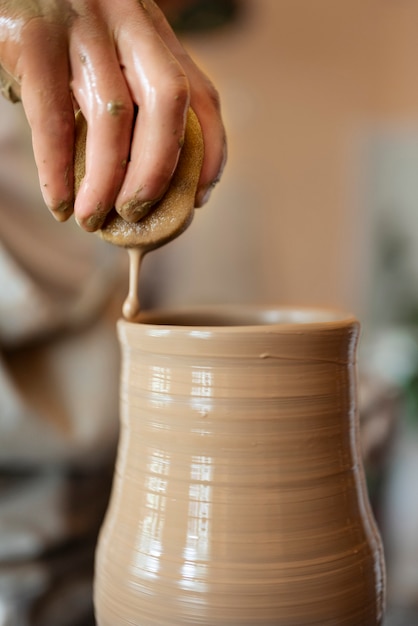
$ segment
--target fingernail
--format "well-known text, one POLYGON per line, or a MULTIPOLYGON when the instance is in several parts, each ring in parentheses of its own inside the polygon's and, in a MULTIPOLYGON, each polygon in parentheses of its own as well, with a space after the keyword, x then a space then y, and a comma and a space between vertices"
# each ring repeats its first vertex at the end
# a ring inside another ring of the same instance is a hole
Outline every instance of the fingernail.
POLYGON ((67 200, 62 200, 57 206, 52 209, 54 212, 58 212, 63 213, 68 211, 68 209, 72 208, 72 203, 71 203, 67 200))
POLYGON ((104 221, 105 217, 105 215, 101 214, 95 214, 90 216, 86 219, 84 223, 84 227, 88 232, 92 232, 98 230, 102 225, 104 221))
POLYGON ((148 201, 140 202, 134 199, 123 204, 118 211, 122 218, 126 221, 132 223, 137 222, 148 214, 154 203, 154 201, 148 201))
POLYGON ((53 216, 58 222, 63 222, 67 220, 71 215, 73 211, 73 203, 68 201, 62 201, 56 206, 50 209, 53 216))
POLYGON ((196 208, 200 208, 205 204, 207 203, 209 199, 214 187, 215 187, 216 183, 211 183, 211 184, 205 187, 204 187, 197 193, 195 202, 196 206, 196 208))
POLYGON ((99 229, 102 225, 105 219, 106 214, 94 214, 86 218, 81 219, 75 216, 75 220, 78 226, 84 230, 88 232, 93 232, 99 229))

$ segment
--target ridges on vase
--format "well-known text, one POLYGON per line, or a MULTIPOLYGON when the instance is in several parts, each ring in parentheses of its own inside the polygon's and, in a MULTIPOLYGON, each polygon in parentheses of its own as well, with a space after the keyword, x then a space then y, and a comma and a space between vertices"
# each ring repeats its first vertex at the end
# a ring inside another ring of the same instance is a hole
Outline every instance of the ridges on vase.
POLYGON ((359 448, 355 356, 359 325, 354 318, 327 311, 241 308, 143 316, 141 324, 119 321, 118 330, 122 353, 121 396, 121 433, 112 496, 97 550, 95 588, 96 617, 99 626, 317 626, 378 626, 383 618, 384 570, 381 542, 369 508, 359 448))

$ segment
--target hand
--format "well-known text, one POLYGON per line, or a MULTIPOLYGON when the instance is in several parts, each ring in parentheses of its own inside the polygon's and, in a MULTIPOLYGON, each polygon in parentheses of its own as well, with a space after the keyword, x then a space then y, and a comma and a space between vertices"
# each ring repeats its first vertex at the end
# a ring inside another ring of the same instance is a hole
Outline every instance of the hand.
POLYGON ((45 202, 59 221, 64 221, 74 212, 76 220, 85 230, 93 231, 100 227, 113 205, 126 221, 138 221, 164 193, 175 169, 183 140, 187 107, 192 106, 201 123, 205 146, 205 155, 195 201, 201 207, 221 173, 226 152, 218 95, 213 86, 182 47, 161 12, 152 0, 0 0, 0 60, 3 83, 10 81, 9 94, 18 91, 31 127, 34 153, 45 202), (86 155, 86 174, 74 203, 73 192, 74 108, 80 108, 88 124, 86 155))

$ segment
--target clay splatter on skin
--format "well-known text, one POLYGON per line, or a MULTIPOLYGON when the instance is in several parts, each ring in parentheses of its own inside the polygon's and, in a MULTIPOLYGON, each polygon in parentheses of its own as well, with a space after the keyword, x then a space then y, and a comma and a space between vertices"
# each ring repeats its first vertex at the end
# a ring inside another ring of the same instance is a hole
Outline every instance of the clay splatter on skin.
POLYGON ((71 169, 69 165, 65 168, 64 174, 65 182, 65 186, 68 187, 69 187, 69 181, 70 173, 72 173, 72 167, 71 169))
POLYGON ((125 106, 122 102, 118 101, 109 101, 106 108, 107 112, 112 116, 117 116, 122 112, 125 110, 125 106))
POLYGON ((0 65, 0 94, 8 100, 13 103, 20 102, 20 87, 16 80, 14 80, 0 65))
POLYGON ((144 11, 148 12, 148 9, 144 0, 138 0, 139 5, 141 6, 144 11))

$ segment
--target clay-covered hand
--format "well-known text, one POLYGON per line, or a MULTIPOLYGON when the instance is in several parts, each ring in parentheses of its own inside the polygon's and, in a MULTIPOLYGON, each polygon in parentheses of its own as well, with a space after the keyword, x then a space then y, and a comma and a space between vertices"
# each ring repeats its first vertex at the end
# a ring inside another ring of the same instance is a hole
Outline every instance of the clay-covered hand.
POLYGON ((164 193, 169 184, 181 150, 188 106, 192 106, 201 124, 205 146, 205 154, 196 197, 196 207, 204 203, 212 186, 220 176, 225 158, 225 139, 217 93, 212 84, 196 65, 180 44, 157 5, 151 0, 0 0, 0 53, 2 91, 21 98, 31 128, 34 152, 45 202, 59 221, 65 221, 73 212, 79 224, 88 231, 97 230, 113 205, 127 221, 138 221, 164 193), (79 106, 88 122, 85 177, 74 202, 73 190, 74 111, 79 106))

